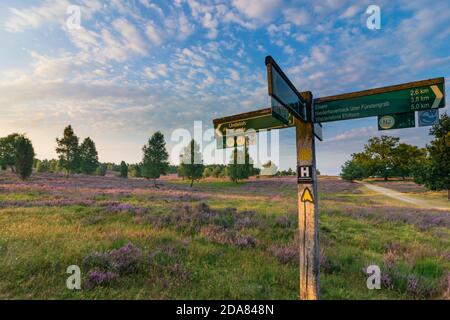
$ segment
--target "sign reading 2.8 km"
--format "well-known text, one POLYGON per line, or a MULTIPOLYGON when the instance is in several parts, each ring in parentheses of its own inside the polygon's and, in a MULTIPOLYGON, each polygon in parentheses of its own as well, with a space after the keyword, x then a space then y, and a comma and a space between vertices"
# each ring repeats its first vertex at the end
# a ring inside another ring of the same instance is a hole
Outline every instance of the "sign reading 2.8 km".
POLYGON ((321 98, 315 99, 314 110, 314 122, 323 122, 379 116, 441 108, 445 107, 444 90, 444 78, 437 78, 435 79, 427 80, 380 88, 321 98))

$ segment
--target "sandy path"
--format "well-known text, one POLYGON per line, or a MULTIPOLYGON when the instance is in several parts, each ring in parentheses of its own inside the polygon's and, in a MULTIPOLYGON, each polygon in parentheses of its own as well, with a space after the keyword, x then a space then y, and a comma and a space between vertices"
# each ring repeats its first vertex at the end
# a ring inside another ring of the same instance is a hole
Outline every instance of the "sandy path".
POLYGON ((450 207, 441 207, 435 206, 427 201, 414 198, 405 194, 388 188, 378 186, 362 182, 357 182, 363 185, 367 188, 371 190, 389 197, 405 202, 426 208, 440 210, 450 211, 450 207))

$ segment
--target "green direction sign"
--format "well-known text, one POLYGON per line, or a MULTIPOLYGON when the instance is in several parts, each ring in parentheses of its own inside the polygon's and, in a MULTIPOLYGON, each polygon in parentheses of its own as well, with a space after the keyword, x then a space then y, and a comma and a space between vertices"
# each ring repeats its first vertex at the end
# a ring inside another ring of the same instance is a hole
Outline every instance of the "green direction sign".
POLYGON ((427 80, 414 82, 398 85, 344 94, 316 99, 314 105, 314 122, 326 122, 367 117, 376 116, 390 115, 409 112, 435 109, 445 107, 445 103, 444 78, 438 78, 427 80))
POLYGON ((224 148, 244 145, 246 140, 245 140, 244 136, 250 136, 250 140, 254 139, 253 137, 258 131, 291 127, 294 125, 293 118, 289 113, 288 116, 289 120, 287 124, 272 115, 272 108, 267 108, 261 110, 245 113, 223 118, 213 120, 217 145, 218 148, 224 148))
MULTIPOLYGON (((306 103, 290 80, 284 73, 271 56, 266 56, 265 62, 267 67, 268 85, 268 90, 269 94, 272 98, 272 108, 275 110, 280 104, 286 108, 296 117, 306 122, 307 115, 306 114, 306 103)), ((276 109, 273 113, 277 113, 276 109)))
POLYGON ((271 104, 272 106, 272 116, 280 121, 285 124, 288 125, 292 118, 287 108, 286 108, 273 98, 271 98, 272 102, 271 104))
POLYGON ((386 130, 399 129, 415 127, 415 112, 408 112, 406 113, 402 113, 382 116, 378 116, 378 130, 386 130))

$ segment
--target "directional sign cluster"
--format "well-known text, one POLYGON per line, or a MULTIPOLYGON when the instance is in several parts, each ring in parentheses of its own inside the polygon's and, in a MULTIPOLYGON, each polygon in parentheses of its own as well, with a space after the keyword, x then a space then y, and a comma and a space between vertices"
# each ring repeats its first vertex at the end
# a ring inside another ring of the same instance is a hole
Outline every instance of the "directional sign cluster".
POLYGON ((415 113, 418 113, 418 126, 429 126, 435 124, 438 120, 438 109, 445 107, 445 81, 444 77, 343 94, 314 99, 312 106, 307 104, 303 97, 271 56, 267 56, 265 62, 267 68, 268 90, 271 100, 271 108, 264 109, 214 120, 214 124, 218 148, 233 147, 243 145, 250 140, 256 140, 256 131, 294 127, 294 117, 304 122, 314 122, 314 135, 322 141, 322 123, 327 122, 370 117, 378 117, 378 130, 389 130, 416 127, 415 113))
POLYGON ((385 131, 389 123, 393 124, 392 128, 402 128, 411 127, 411 121, 416 111, 432 110, 445 107, 444 88, 445 78, 436 78, 434 79, 420 81, 356 92, 327 97, 319 98, 314 101, 314 122, 327 122, 376 116, 385 124, 379 126, 385 131))

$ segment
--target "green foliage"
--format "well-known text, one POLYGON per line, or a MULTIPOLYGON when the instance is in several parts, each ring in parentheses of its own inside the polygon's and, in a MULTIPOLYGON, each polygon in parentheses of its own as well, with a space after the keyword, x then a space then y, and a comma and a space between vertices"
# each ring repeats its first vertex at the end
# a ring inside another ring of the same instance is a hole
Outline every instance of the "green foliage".
POLYGON ((141 170, 141 165, 139 164, 133 164, 129 166, 130 175, 131 177, 135 177, 138 178, 142 177, 141 170))
POLYGON ((238 148, 235 148, 232 155, 231 161, 227 167, 226 172, 228 176, 232 182, 236 183, 240 180, 248 179, 251 175, 253 171, 253 165, 248 152, 248 148, 246 147, 242 150, 238 150, 238 148))
POLYGON ((191 140, 188 146, 184 148, 182 153, 180 156, 180 164, 178 168, 178 172, 179 176, 187 179, 191 181, 190 186, 192 187, 195 180, 199 180, 203 175, 204 167, 202 159, 202 154, 201 154, 199 145, 194 141, 196 140, 191 140))
POLYGON ((393 171, 395 175, 403 178, 411 176, 413 170, 416 166, 424 161, 426 156, 426 151, 425 149, 403 143, 400 143, 393 151, 392 158, 394 169, 393 171))
POLYGON ((206 178, 211 177, 212 175, 212 169, 208 167, 205 167, 203 173, 203 177, 206 178))
POLYGON ((382 136, 381 138, 377 137, 370 138, 368 142, 364 148, 364 154, 368 157, 372 173, 374 175, 382 177, 386 180, 391 177, 395 175, 395 170, 393 157, 394 155, 394 151, 398 144, 400 139, 396 137, 386 136, 382 136))
POLYGON ((21 135, 17 133, 13 133, 4 138, 0 138, 0 166, 4 169, 8 168, 9 166, 14 173, 15 171, 15 160, 16 162, 15 156, 16 142, 17 140, 21 135))
POLYGON ((60 139, 56 138, 57 146, 56 151, 59 157, 59 165, 65 172, 67 177, 72 173, 78 172, 80 165, 80 154, 79 141, 78 137, 74 133, 72 128, 69 124, 64 130, 63 138, 60 139))
POLYGON ((95 174, 99 176, 105 176, 107 171, 107 165, 103 164, 99 164, 99 165, 96 169, 95 174))
POLYGON ((16 173, 23 179, 27 178, 31 175, 33 166, 33 162, 35 154, 31 141, 23 135, 16 138, 15 145, 15 153, 14 153, 16 173))
POLYGON ((128 167, 127 165, 123 160, 120 165, 120 177, 125 178, 129 177, 128 176, 128 167))
POLYGON ((42 173, 47 173, 52 171, 51 168, 51 163, 49 160, 45 159, 46 160, 38 161, 37 160, 36 170, 37 172, 42 173))
POLYGON ((443 114, 437 124, 431 128, 430 132, 435 138, 427 147, 428 155, 424 160, 416 164, 414 170, 414 179, 417 183, 425 185, 428 188, 432 190, 449 190, 448 195, 450 201, 450 118, 447 114, 443 114))
POLYGON ((166 174, 169 168, 168 157, 168 153, 166 149, 165 145, 164 135, 158 131, 149 139, 148 144, 143 147, 143 159, 141 171, 142 176, 148 179, 153 179, 156 187, 156 180, 162 175, 166 174))
POLYGON ((177 174, 178 170, 178 166, 174 165, 169 165, 169 168, 167 173, 170 174, 177 174))
POLYGON ((96 170, 98 166, 98 155, 95 144, 88 136, 83 142, 80 147, 80 166, 81 172, 82 172, 86 174, 93 174, 96 170))
POLYGON ((396 137, 386 136, 371 138, 365 146, 363 152, 352 154, 352 158, 342 166, 341 177, 346 180, 351 181, 366 178, 372 176, 381 177, 387 180, 391 177, 400 177, 404 178, 411 177, 418 163, 423 163, 426 154, 426 150, 404 143, 399 143, 400 139, 396 137))
POLYGON ((353 182, 355 180, 357 180, 362 179, 366 177, 366 172, 367 172, 364 168, 357 160, 353 159, 345 162, 341 169, 341 175, 342 179, 353 182))
POLYGON ((224 165, 212 164, 214 165, 204 165, 203 176, 205 178, 211 177, 218 178, 226 177, 227 176, 226 171, 226 166, 224 165))

